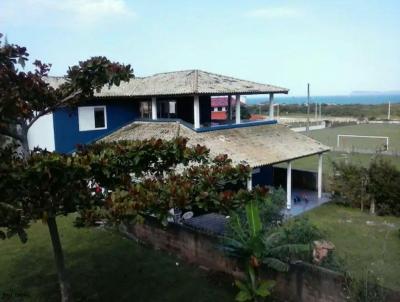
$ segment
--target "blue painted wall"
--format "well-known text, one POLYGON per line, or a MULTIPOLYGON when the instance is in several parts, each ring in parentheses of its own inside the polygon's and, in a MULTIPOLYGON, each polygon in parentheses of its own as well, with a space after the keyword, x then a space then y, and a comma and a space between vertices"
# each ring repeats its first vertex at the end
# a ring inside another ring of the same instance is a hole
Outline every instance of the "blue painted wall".
POLYGON ((72 152, 76 147, 77 144, 87 144, 103 137, 111 133, 117 129, 133 121, 139 116, 138 103, 131 100, 96 100, 84 104, 83 106, 106 106, 107 125, 107 129, 88 131, 79 131, 78 116, 78 109, 76 108, 72 109, 64 108, 56 110, 53 114, 54 124, 55 148, 57 152, 64 153, 72 152))
POLYGON ((263 167, 259 167, 260 171, 259 173, 253 174, 252 175, 252 183, 253 187, 257 185, 262 186, 266 185, 273 186, 274 184, 274 174, 273 172, 274 170, 272 166, 261 166, 263 167))

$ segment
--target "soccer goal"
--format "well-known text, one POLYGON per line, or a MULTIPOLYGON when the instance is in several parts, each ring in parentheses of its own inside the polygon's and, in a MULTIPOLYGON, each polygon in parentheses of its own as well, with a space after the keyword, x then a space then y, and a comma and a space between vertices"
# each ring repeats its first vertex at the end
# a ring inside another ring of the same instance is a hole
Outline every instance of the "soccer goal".
POLYGON ((383 147, 383 151, 389 151, 389 137, 385 136, 375 136, 359 135, 337 134, 337 148, 348 148, 350 147, 354 149, 375 150, 379 148, 383 147))

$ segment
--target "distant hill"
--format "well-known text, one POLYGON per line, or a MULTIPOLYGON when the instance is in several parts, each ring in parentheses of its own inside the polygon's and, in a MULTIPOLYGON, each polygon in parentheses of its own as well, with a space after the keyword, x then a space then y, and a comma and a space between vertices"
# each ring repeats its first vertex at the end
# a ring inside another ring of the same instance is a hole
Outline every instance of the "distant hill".
POLYGON ((394 90, 392 91, 353 91, 349 94, 352 95, 356 95, 354 96, 361 95, 400 95, 400 90, 394 90))

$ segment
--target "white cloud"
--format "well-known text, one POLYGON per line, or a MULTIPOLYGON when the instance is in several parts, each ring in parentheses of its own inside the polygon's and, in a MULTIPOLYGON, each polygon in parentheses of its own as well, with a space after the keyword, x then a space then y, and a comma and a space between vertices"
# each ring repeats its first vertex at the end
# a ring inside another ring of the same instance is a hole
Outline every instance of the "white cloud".
POLYGON ((2 0, 2 4, 0 4, 0 18, 4 24, 11 23, 15 25, 28 25, 34 23, 47 26, 58 26, 78 29, 79 28, 92 27, 96 25, 112 22, 118 22, 129 20, 137 15, 128 7, 126 0, 2 0))
POLYGON ((271 7, 269 8, 264 8, 256 9, 249 11, 245 14, 245 16, 250 18, 269 19, 292 18, 299 17, 303 15, 303 11, 300 10, 295 8, 287 7, 271 7))

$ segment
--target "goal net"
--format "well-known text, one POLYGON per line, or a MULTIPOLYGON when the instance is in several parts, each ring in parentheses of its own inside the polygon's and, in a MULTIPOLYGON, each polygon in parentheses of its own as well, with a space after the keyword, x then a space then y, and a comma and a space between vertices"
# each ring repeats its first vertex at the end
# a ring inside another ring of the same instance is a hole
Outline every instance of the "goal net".
POLYGON ((337 148, 340 149, 350 150, 354 150, 373 151, 371 152, 380 151, 389 151, 389 137, 385 136, 375 136, 359 135, 337 134, 337 148))

